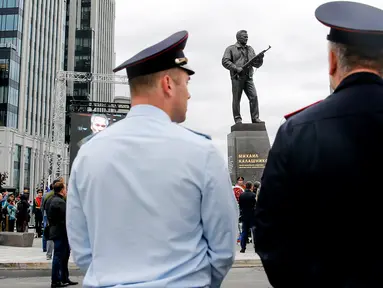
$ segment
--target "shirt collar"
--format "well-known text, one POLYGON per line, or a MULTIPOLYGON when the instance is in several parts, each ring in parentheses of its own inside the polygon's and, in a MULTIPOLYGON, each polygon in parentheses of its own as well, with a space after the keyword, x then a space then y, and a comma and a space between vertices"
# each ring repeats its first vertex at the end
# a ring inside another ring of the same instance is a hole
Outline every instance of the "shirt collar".
POLYGON ((247 48, 248 46, 249 45, 242 46, 240 43, 236 42, 235 46, 238 48, 247 48))
POLYGON ((162 120, 167 122, 171 122, 171 120, 168 114, 161 109, 152 105, 145 104, 142 104, 138 105, 132 106, 126 117, 127 118, 129 118, 139 116, 143 116, 155 118, 159 120, 162 120))

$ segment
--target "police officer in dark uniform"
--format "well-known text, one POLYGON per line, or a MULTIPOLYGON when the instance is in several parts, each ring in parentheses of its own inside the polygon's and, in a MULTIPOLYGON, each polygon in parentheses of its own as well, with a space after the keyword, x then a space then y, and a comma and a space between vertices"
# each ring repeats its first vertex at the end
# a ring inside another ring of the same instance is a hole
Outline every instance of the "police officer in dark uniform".
POLYGON ((383 10, 356 2, 327 2, 316 9, 315 16, 323 24, 331 28, 328 36, 329 44, 329 72, 333 93, 321 102, 288 116, 286 121, 279 129, 265 168, 255 214, 257 252, 261 259, 272 287, 303 287, 307 288, 326 287, 348 288, 359 287, 383 287, 383 235, 382 230, 383 208, 382 177, 383 147, 383 10), (362 184, 355 187, 355 180, 362 184))

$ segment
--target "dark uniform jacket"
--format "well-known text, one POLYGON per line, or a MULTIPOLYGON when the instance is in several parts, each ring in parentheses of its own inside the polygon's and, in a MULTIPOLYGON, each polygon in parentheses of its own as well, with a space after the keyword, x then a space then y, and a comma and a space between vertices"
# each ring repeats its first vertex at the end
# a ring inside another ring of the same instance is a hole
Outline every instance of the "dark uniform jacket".
POLYGON ((249 190, 245 190, 239 197, 239 205, 241 216, 242 223, 243 222, 248 223, 251 227, 254 223, 254 213, 256 202, 256 197, 255 193, 249 190))
POLYGON ((382 231, 383 213, 383 192, 382 188, 383 168, 383 84, 382 78, 370 73, 356 73, 343 80, 332 95, 321 102, 291 117, 279 129, 265 168, 255 215, 257 252, 261 258, 270 281, 274 287, 303 287, 307 288, 326 287, 348 288, 357 287, 383 287, 383 235, 382 231))
POLYGON ((47 209, 47 213, 49 226, 49 239, 52 240, 59 239, 67 237, 66 224, 66 203, 63 196, 59 195, 54 195, 49 201, 49 205, 47 209))

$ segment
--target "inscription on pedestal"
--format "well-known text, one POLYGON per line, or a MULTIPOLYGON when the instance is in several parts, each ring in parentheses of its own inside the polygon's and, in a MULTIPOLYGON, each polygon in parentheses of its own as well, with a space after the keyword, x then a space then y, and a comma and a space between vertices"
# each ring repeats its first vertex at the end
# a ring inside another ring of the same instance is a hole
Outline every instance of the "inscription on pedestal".
POLYGON ((238 176, 244 177, 245 181, 260 181, 267 159, 270 147, 270 144, 265 124, 263 123, 255 123, 251 124, 236 124, 231 127, 231 132, 228 136, 228 163, 232 182, 235 183, 238 176))
POLYGON ((260 158, 259 154, 253 153, 255 154, 238 154, 237 159, 238 157, 237 165, 238 163, 238 169, 248 169, 263 168, 265 167, 266 159, 258 159, 260 158))

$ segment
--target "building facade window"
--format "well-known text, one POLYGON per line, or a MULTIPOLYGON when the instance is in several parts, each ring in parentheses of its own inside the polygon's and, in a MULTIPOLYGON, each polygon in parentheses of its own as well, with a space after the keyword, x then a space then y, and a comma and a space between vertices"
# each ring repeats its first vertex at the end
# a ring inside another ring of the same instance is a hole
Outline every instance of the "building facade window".
POLYGON ((0 31, 4 32, 0 38, 0 126, 6 126, 18 129, 19 88, 20 74, 20 65, 21 47, 23 15, 23 0, 0 0, 0 31))
POLYGON ((13 159, 13 185, 16 189, 16 191, 21 191, 19 190, 20 186, 20 175, 21 157, 21 146, 19 145, 15 145, 15 147, 13 159))
POLYGON ((27 188, 29 191, 30 189, 30 182, 31 164, 31 148, 27 147, 24 151, 24 189, 27 188))
POLYGON ((0 8, 15 8, 20 7, 21 9, 23 8, 23 4, 24 0, 0 0, 0 8))

